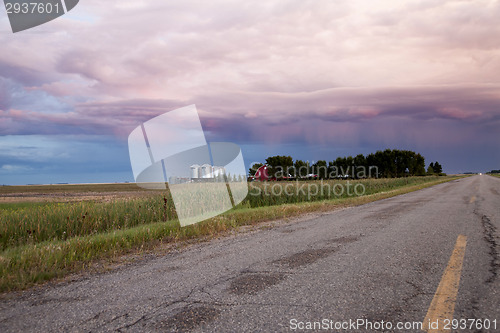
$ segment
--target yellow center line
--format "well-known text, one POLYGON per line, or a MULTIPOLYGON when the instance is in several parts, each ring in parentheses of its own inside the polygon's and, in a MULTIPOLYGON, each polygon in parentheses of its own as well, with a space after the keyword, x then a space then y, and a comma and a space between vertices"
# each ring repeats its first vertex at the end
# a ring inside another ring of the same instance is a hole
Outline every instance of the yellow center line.
POLYGON ((466 235, 459 235, 456 242, 455 247, 449 261, 448 265, 443 274, 442 278, 431 303, 426 316, 423 322, 423 329, 427 332, 446 332, 450 330, 444 330, 445 320, 452 320, 457 296, 467 240, 466 235))

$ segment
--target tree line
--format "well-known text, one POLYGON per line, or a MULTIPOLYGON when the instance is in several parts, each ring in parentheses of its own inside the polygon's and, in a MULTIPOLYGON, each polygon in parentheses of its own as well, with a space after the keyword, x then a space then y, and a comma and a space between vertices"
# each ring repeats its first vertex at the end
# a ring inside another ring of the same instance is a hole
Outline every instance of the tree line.
MULTIPOLYGON (((360 154, 355 156, 341 157, 331 161, 321 160, 311 163, 309 161, 295 160, 290 156, 282 156, 280 155, 268 157, 266 161, 269 176, 279 179, 288 178, 306 178, 310 177, 322 179, 343 178, 391 178, 409 176, 422 176, 434 174, 443 175, 441 164, 437 162, 430 163, 426 171, 425 164, 425 159, 421 154, 407 150, 388 149, 366 155, 360 154)), ((260 163, 256 163, 249 170, 249 175, 254 176, 258 168, 265 164, 260 163)))

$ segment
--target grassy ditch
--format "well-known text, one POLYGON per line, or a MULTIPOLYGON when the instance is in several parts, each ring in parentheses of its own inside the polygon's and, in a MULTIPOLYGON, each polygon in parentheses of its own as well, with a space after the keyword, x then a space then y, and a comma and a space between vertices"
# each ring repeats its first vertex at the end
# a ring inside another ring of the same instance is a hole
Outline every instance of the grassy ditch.
MULTIPOLYGON (((305 186, 301 183, 272 183, 276 186, 289 186, 288 193, 296 193, 296 195, 273 195, 280 191, 276 187, 273 192, 265 192, 262 183, 250 183, 250 195, 237 208, 204 222, 181 228, 175 216, 175 209, 167 191, 150 197, 106 202, 52 203, 30 207, 21 206, 10 209, 3 208, 0 212, 0 291, 18 290, 84 269, 94 261, 107 258, 115 258, 131 251, 152 249, 159 244, 169 244, 196 238, 209 238, 244 225, 252 225, 264 221, 292 217, 315 211, 327 211, 340 207, 357 205, 409 192, 458 178, 459 177, 412 177, 403 179, 386 179, 351 181, 351 185, 359 183, 363 184, 365 191, 363 196, 350 196, 346 193, 320 191, 315 195, 304 195, 303 191, 293 191, 291 186, 305 186)), ((320 182, 306 182, 311 186, 320 186, 320 182)))

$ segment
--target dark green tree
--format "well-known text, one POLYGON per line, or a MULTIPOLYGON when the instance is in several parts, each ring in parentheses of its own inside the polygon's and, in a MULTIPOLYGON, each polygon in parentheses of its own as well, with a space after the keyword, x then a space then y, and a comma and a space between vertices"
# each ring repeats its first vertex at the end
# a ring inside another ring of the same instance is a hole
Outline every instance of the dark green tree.
POLYGON ((264 165, 261 163, 254 163, 249 169, 249 176, 255 176, 256 171, 262 166, 264 165))
POLYGON ((319 160, 321 161, 317 161, 313 166, 313 173, 317 175, 321 179, 327 179, 328 177, 328 169, 327 162, 323 160, 319 160))
POLYGON ((434 167, 433 168, 435 173, 437 174, 441 174, 442 172, 442 167, 439 163, 439 162, 436 161, 434 164, 434 167))
MULTIPOLYGON (((283 156, 279 155, 270 157, 266 159, 266 163, 269 167, 268 172, 269 176, 279 179, 290 175, 296 177, 304 177, 309 174, 313 173, 318 175, 321 179, 325 179, 348 176, 353 178, 376 177, 383 177, 388 178, 410 176, 423 176, 427 174, 442 173, 442 166, 437 162, 432 162, 426 170, 425 165, 425 159, 421 154, 406 150, 386 149, 383 151, 377 151, 366 156, 359 154, 354 157, 350 156, 344 157, 338 157, 333 161, 327 162, 323 160, 318 161, 312 166, 307 162, 300 160, 293 161, 292 156, 283 156)), ((259 163, 252 166, 248 173, 253 176, 257 168, 263 165, 259 163)))
POLYGON ((270 177, 276 177, 277 179, 289 176, 288 175, 288 171, 293 169, 293 160, 291 156, 284 156, 276 155, 278 156, 273 156, 266 159, 266 163, 269 168, 268 172, 270 177))
POLYGON ((431 162, 427 169, 427 174, 430 175, 434 174, 434 163, 431 162))
POLYGON ((359 154, 354 158, 353 165, 354 171, 353 173, 355 178, 366 177, 367 177, 368 171, 368 167, 367 160, 364 155, 360 154, 359 154))
POLYGON ((304 177, 311 172, 310 171, 309 163, 301 160, 296 160, 294 164, 294 166, 293 170, 294 174, 293 176, 298 177, 304 177))
POLYGON ((336 172, 337 176, 341 177, 348 173, 348 162, 346 157, 339 157, 334 161, 334 165, 336 169, 336 172))
POLYGON ((425 171, 426 173, 425 166, 425 158, 420 154, 416 154, 415 159, 414 173, 411 175, 424 176, 425 176, 425 171))

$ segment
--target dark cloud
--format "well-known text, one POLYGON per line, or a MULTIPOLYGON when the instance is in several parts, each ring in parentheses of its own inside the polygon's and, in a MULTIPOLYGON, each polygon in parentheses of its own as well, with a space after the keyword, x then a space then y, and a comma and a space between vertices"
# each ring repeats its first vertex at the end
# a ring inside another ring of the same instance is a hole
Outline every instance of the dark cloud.
MULTIPOLYGON (((220 96, 220 100, 215 95, 198 96, 200 114, 204 126, 212 135, 228 139, 249 141, 254 140, 260 141, 267 137, 280 142, 280 132, 286 133, 286 128, 296 128, 293 137, 307 136, 299 126, 316 120, 323 122, 322 129, 330 123, 339 124, 365 122, 375 122, 379 119, 389 123, 394 119, 403 119, 407 121, 446 119, 454 120, 458 123, 487 124, 500 118, 500 100, 496 98, 496 88, 488 86, 484 87, 470 86, 472 87, 417 87, 411 88, 343 89, 333 89, 301 94, 283 93, 239 93, 220 96)), ((192 104, 195 100, 156 100, 138 99, 103 103, 89 102, 76 105, 73 110, 66 112, 45 113, 23 110, 2 111, 1 117, 9 124, 0 128, 2 134, 59 134, 76 133, 93 135, 98 134, 107 135, 111 133, 124 137, 139 124, 158 115, 186 105, 192 104)), ((284 134, 283 143, 290 139, 284 134)))

